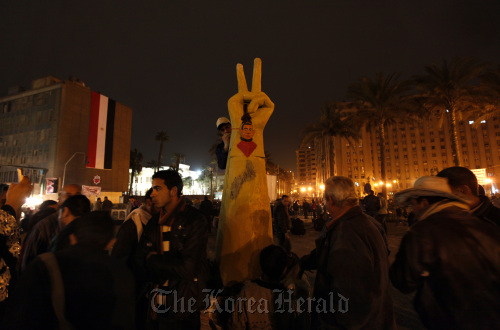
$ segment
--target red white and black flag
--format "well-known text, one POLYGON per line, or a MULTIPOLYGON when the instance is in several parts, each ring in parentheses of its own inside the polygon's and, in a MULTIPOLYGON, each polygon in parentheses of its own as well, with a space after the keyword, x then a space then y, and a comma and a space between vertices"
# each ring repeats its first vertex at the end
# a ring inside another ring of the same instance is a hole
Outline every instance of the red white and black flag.
POLYGON ((88 144, 87 157, 87 168, 108 169, 112 169, 113 142, 114 128, 115 108, 116 102, 101 94, 91 91, 91 107, 88 144))

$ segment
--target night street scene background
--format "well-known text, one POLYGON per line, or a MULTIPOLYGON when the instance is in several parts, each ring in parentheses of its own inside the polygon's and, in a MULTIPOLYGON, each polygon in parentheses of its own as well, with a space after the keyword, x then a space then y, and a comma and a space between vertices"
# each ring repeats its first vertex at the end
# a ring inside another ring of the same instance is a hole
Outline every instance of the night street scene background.
MULTIPOLYGON (((215 146, 222 141, 215 122, 221 117, 228 117, 228 99, 238 92, 236 64, 242 64, 250 86, 255 58, 262 58, 262 90, 276 106, 263 132, 268 194, 272 210, 281 205, 280 196, 288 195, 300 205, 298 212, 290 206, 290 215, 302 220, 306 234, 290 234, 291 249, 300 259, 316 248, 316 239, 325 237, 327 214, 325 206, 325 183, 330 176, 346 176, 354 182, 357 197, 361 200, 373 190, 387 201, 386 227, 389 267, 394 261, 402 240, 412 225, 411 207, 398 207, 395 202, 396 193, 411 188, 419 177, 435 175, 450 166, 463 166, 473 171, 491 205, 500 206, 500 0, 376 1, 366 0, 296 1, 142 1, 0 1, 0 183, 16 183, 20 178, 16 168, 22 168, 35 187, 24 208, 24 215, 47 199, 58 200, 65 184, 77 183, 96 209, 97 199, 107 197, 115 204, 110 210, 115 234, 130 210, 146 202, 144 197, 159 166, 181 172, 185 198, 198 209, 204 196, 214 201, 206 252, 210 261, 216 257, 217 228, 226 172, 216 165, 215 146), (90 108, 105 101, 112 116, 106 128, 106 154, 91 156, 91 134, 99 135, 90 108), (303 204, 314 203, 322 212, 304 212, 303 204)), ((413 305, 414 293, 404 294, 388 283, 398 329, 425 329, 413 305)), ((214 328, 212 313, 201 313, 202 328, 214 328)), ((306 278, 314 288, 317 271, 305 271, 306 278)), ((281 244, 274 227, 274 244, 281 244)), ((0 304, 0 323, 5 306, 0 304)), ((492 222, 500 223, 500 212, 492 222)))
POLYGON ((300 133, 305 124, 318 120, 323 105, 329 101, 346 99, 347 86, 362 76, 374 77, 376 72, 400 72, 404 79, 423 72, 424 66, 458 57, 473 57, 498 64, 500 49, 500 4, 496 0, 474 1, 428 1, 410 2, 388 1, 319 1, 312 3, 297 1, 221 1, 214 3, 199 1, 147 1, 140 4, 95 1, 83 2, 47 1, 43 3, 24 1, 1 1, 0 33, 2 37, 0 95, 6 95, 8 87, 18 85, 28 87, 31 80, 49 75, 64 79, 75 76, 92 89, 133 108, 132 147, 142 152, 145 160, 156 159, 158 146, 153 136, 163 129, 170 138, 164 149, 169 153, 180 152, 186 156, 186 162, 197 170, 210 161, 209 149, 216 139, 215 121, 218 117, 227 116, 227 100, 236 92, 235 65, 241 62, 250 77, 254 57, 263 59, 262 89, 277 106, 265 130, 265 147, 274 162, 285 168, 295 170, 296 162, 295 151, 300 143, 300 133))

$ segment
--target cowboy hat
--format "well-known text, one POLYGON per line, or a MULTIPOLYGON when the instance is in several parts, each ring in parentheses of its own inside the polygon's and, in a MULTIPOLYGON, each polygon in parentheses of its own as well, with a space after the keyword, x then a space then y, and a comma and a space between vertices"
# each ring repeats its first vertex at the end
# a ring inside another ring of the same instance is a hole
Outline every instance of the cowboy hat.
POLYGON ((465 200, 453 194, 451 189, 448 183, 448 179, 443 177, 429 176, 423 176, 416 180, 413 188, 406 189, 399 192, 395 194, 394 198, 398 204, 408 204, 410 200, 415 198, 422 197, 428 197, 432 196, 443 197, 447 199, 460 201, 466 203, 465 200))

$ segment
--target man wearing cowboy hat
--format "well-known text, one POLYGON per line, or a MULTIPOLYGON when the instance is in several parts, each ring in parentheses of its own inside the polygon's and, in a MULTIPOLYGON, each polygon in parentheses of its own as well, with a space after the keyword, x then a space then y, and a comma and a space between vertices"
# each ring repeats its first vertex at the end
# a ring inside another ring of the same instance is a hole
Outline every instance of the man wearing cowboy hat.
POLYGON ((218 130, 222 135, 222 142, 216 146, 216 153, 218 164, 219 169, 225 169, 226 167, 229 149, 230 140, 232 127, 229 119, 225 117, 221 117, 217 119, 216 125, 218 130))
POLYGON ((418 179, 412 188, 401 191, 395 195, 396 202, 403 205, 411 204, 417 221, 404 236, 394 262, 390 269, 390 277, 394 286, 404 293, 417 292, 414 301, 415 308, 425 326, 432 329, 463 329, 476 328, 480 329, 495 328, 500 324, 500 248, 500 231, 497 226, 481 221, 469 212, 469 207, 465 200, 453 194, 446 178, 425 176, 418 179))

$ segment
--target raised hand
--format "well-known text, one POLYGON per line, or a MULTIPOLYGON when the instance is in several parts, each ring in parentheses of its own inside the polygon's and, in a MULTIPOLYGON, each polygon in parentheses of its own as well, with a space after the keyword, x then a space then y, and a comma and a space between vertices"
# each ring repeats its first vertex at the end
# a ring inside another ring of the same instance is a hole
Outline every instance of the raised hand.
POLYGON ((21 181, 17 184, 13 183, 10 185, 6 195, 6 205, 10 205, 17 213, 21 207, 25 202, 26 198, 30 196, 33 186, 30 181, 29 177, 24 176, 21 181))
POLYGON ((274 105, 267 95, 261 91, 262 61, 258 57, 254 61, 254 66, 252 84, 252 88, 249 92, 242 64, 237 64, 236 70, 238 85, 238 93, 229 99, 228 104, 230 113, 240 114, 243 115, 243 107, 246 102, 248 105, 248 112, 252 117, 258 111, 270 112, 266 119, 266 122, 274 108, 274 105))

